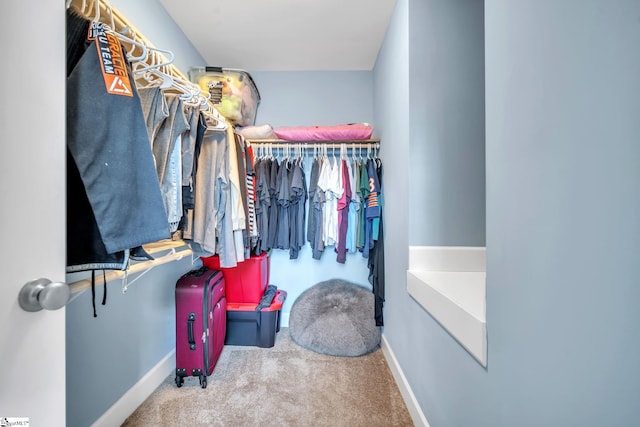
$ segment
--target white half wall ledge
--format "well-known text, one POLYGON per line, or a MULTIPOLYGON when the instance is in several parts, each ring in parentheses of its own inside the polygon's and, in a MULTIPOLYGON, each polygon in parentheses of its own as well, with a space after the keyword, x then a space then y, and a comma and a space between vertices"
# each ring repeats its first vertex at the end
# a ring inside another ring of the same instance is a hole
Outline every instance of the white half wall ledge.
POLYGON ((486 303, 486 249, 482 247, 419 247, 411 246, 409 253, 409 268, 407 272, 407 291, 415 301, 419 304, 460 344, 485 368, 487 364, 486 303))

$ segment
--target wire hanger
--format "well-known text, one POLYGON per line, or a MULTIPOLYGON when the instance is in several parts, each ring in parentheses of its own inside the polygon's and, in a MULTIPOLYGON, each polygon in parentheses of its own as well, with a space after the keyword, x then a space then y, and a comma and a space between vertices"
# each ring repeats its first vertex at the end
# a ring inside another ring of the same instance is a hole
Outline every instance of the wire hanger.
POLYGON ((143 60, 139 60, 139 64, 136 70, 137 72, 142 73, 152 70, 159 70, 165 68, 173 63, 175 58, 175 54, 172 51, 149 46, 147 48, 151 53, 150 57, 150 61, 143 60))
POLYGON ((111 31, 120 41, 125 43, 131 45, 130 49, 127 49, 127 58, 130 62, 139 61, 146 61, 148 57, 149 53, 149 47, 143 43, 136 40, 134 34, 133 38, 127 37, 124 33, 129 31, 127 26, 123 30, 122 29, 123 33, 111 30, 111 31), (141 52, 139 56, 134 55, 133 53, 136 47, 140 48, 141 52))
POLYGON ((201 110, 209 120, 207 120, 207 129, 211 130, 215 130, 226 131, 228 127, 227 122, 215 108, 212 103, 207 100, 209 99, 203 98, 207 101, 201 104, 200 105, 201 110), (212 120, 215 123, 211 123, 212 120))
MULTIPOLYGON (((145 61, 148 55, 148 48, 145 44, 135 40, 135 33, 133 38, 127 37, 124 33, 129 31, 129 26, 126 27, 120 32, 115 31, 115 22, 111 3, 105 2, 105 6, 109 14, 109 21, 108 23, 101 20, 100 0, 94 0, 94 15, 93 22, 102 22, 106 28, 106 31, 115 36, 122 42, 131 46, 131 49, 126 49, 127 53, 127 60, 131 61, 145 61), (140 48, 141 54, 138 56, 132 55, 136 47, 140 48)), ((86 0, 83 0, 82 7, 82 12, 85 16, 88 15, 86 0)))
MULTIPOLYGON (((94 3, 94 9, 95 7, 94 13, 95 13, 93 21, 98 22, 100 22, 100 7, 99 0, 95 0, 94 3)), ((83 6, 84 4, 84 0, 83 1, 83 6)))
POLYGON ((158 86, 162 89, 168 89, 172 87, 174 83, 173 77, 165 72, 155 68, 147 70, 144 72, 140 72, 139 67, 142 62, 136 62, 132 64, 132 69, 135 75, 140 75, 145 81, 149 83, 146 87, 151 87, 158 86))

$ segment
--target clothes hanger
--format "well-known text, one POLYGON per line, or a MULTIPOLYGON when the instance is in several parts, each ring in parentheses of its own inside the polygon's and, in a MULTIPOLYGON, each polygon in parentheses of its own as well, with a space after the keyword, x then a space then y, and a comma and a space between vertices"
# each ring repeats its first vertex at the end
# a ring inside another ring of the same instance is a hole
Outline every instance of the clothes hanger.
POLYGON ((173 76, 173 80, 174 82, 173 87, 179 90, 183 94, 179 96, 184 102, 190 105, 195 106, 199 105, 201 101, 200 95, 202 91, 198 85, 192 82, 185 80, 178 76, 173 76))
POLYGON ((199 106, 201 110, 207 115, 214 119, 218 123, 213 129, 226 130, 228 125, 224 117, 221 116, 221 115, 209 100, 211 95, 207 92, 201 92, 205 94, 201 96, 201 101, 199 106))
MULTIPOLYGON (((95 13, 93 21, 98 22, 100 22, 100 9, 99 0, 95 0, 94 3, 94 9, 95 7, 94 13, 95 13)), ((83 0, 83 2, 84 4, 84 0, 83 0)))
POLYGON ((138 73, 142 73, 155 69, 161 69, 165 68, 173 63, 175 58, 175 54, 172 51, 148 46, 147 48, 151 53, 151 61, 140 60, 140 64, 137 68, 138 73))
MULTIPOLYGON (((109 24, 103 22, 107 28, 105 29, 117 37, 122 42, 131 45, 130 49, 126 49, 127 53, 127 59, 129 62, 136 61, 145 61, 148 56, 148 48, 145 44, 135 40, 136 35, 134 34, 133 38, 126 37, 125 33, 130 31, 128 26, 122 29, 122 32, 118 32, 114 30, 115 26, 115 22, 112 7, 110 3, 104 3, 109 13, 109 24), (141 48, 141 54, 137 56, 133 54, 136 47, 141 48)), ((100 22, 101 15, 100 8, 100 0, 95 0, 94 5, 95 10, 94 21, 96 22, 100 22)), ((83 0, 83 12, 85 7, 85 0, 83 0)))
POLYGON ((126 27, 119 32, 112 31, 115 36, 123 43, 131 45, 129 49, 127 49, 127 58, 129 62, 140 61, 146 61, 148 57, 149 53, 149 47, 143 43, 136 40, 134 34, 133 38, 127 37, 124 33, 129 31, 128 27, 126 27), (138 56, 134 55, 133 53, 136 47, 140 48, 141 52, 138 56))
POLYGON ((146 62, 138 61, 131 63, 132 71, 138 82, 141 78, 147 83, 143 87, 154 87, 158 86, 162 89, 169 89, 173 84, 173 77, 159 68, 146 68, 146 62), (145 72, 140 70, 145 67, 145 72))
POLYGON ((212 103, 207 100, 209 99, 203 98, 207 101, 204 103, 200 103, 200 107, 204 114, 206 118, 211 120, 207 120, 207 129, 211 130, 222 131, 227 131, 228 125, 226 121, 215 108, 212 103))

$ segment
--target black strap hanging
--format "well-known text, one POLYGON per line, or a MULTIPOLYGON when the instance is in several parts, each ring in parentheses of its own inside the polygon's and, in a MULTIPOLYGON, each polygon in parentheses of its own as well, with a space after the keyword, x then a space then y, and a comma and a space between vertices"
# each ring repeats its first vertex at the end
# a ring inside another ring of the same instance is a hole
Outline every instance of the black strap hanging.
POLYGON ((95 303, 95 270, 91 270, 91 280, 92 300, 93 314, 94 318, 98 316, 97 315, 95 303))
POLYGON ((102 305, 106 305, 107 293, 107 286, 106 273, 104 269, 103 270, 103 288, 104 286, 103 296, 102 305))
MULTIPOLYGON (((94 319, 97 315, 95 300, 96 293, 95 288, 96 283, 95 282, 95 270, 91 270, 91 281, 92 297, 92 301, 93 313, 94 319)), ((107 293, 107 287, 106 272, 103 268, 103 288, 104 286, 103 294, 102 305, 106 305, 107 293)))

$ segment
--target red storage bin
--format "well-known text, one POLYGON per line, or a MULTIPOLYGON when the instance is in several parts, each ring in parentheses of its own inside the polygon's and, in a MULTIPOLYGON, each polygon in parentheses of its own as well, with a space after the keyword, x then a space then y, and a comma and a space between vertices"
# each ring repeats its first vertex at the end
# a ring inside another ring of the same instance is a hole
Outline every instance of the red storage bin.
POLYGON ((265 292, 269 281, 269 259, 267 251, 259 255, 253 255, 249 258, 243 261, 238 263, 236 267, 228 268, 221 268, 218 254, 208 257, 201 257, 203 264, 211 269, 222 270, 226 284, 226 294, 227 302, 232 303, 259 303, 265 292))

